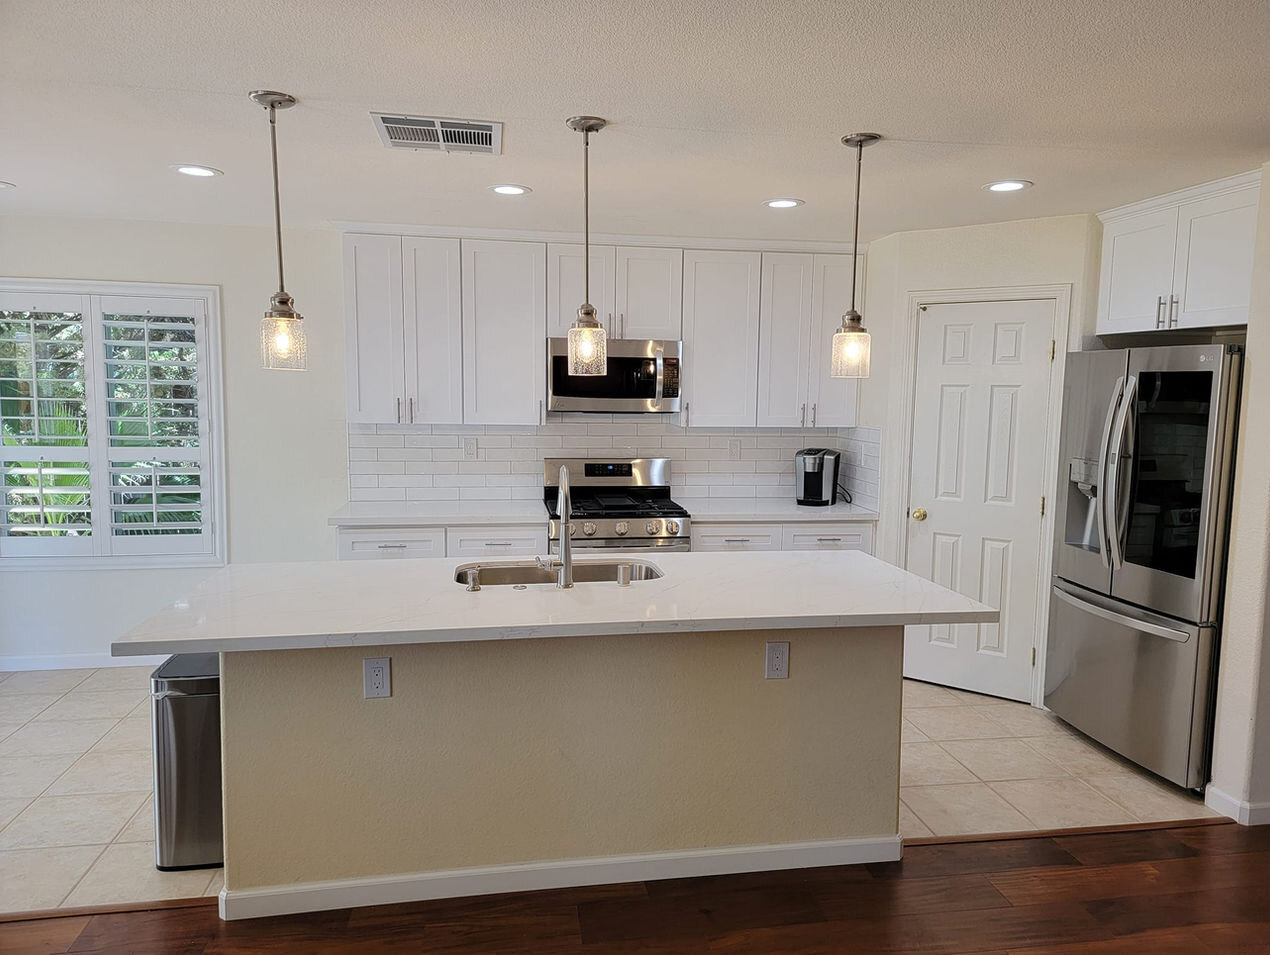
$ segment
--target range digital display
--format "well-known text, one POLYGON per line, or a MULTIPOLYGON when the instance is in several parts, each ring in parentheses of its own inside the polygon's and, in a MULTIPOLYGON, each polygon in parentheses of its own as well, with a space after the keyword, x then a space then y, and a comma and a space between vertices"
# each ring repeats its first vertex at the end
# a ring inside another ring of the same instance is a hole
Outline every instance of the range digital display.
POLYGON ((632 477, 632 465, 628 462, 588 462, 583 469, 586 477, 632 477))

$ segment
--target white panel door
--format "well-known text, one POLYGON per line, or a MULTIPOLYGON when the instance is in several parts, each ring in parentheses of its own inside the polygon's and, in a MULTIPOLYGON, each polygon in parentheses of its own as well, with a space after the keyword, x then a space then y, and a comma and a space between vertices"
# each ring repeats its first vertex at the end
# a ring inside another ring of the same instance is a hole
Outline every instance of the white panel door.
POLYGON ((1154 330, 1162 325, 1164 314, 1173 285, 1174 257, 1179 212, 1174 208, 1112 221, 1104 224, 1097 333, 1103 334, 1154 330))
POLYGON ((756 252, 706 251, 684 251, 684 331, 683 356, 684 396, 689 405, 684 424, 690 427, 722 427, 755 426, 757 419, 757 388, 761 254, 756 252))
POLYGON ((348 420, 358 422, 393 423, 407 420, 405 413, 406 398, 402 291, 402 239, 397 236, 346 234, 344 238, 344 293, 346 336, 346 377, 348 420))
POLYGON ((616 248, 615 303, 617 328, 615 337, 631 339, 652 339, 679 340, 683 333, 683 284, 684 252, 679 249, 628 247, 616 248))
POLYGON ((1171 316, 1171 324, 1176 327, 1242 325, 1248 323, 1258 205, 1259 189, 1255 187, 1224 195, 1198 200, 1182 205, 1179 211, 1175 271, 1173 288, 1176 299, 1171 316))
POLYGON ((462 330, 460 244, 458 239, 404 237, 402 241, 406 410, 403 419, 413 423, 460 423, 462 419, 462 330))
POLYGON ((1038 575, 1042 548, 1040 503, 1045 484, 1043 468, 1055 306, 1054 300, 933 305, 920 314, 906 565, 908 570, 1001 610, 1000 624, 925 625, 906 628, 904 676, 1017 700, 1031 699, 1032 653, 1038 630, 1038 575))
MULTIPOLYGON (((809 426, 826 427, 852 427, 856 425, 860 379, 835 378, 830 375, 832 337, 841 324, 842 316, 850 307, 851 295, 852 257, 848 255, 818 254, 813 259, 811 368, 809 373, 811 406, 808 419, 809 426)), ((857 267, 857 308, 863 300, 862 290, 865 259, 862 255, 857 267)))
MULTIPOLYGON (((547 318, 549 337, 564 337, 576 318, 578 307, 584 303, 585 279, 583 264, 584 245, 578 244, 550 243, 547 247, 547 318)), ((597 309, 597 316, 609 336, 618 337, 615 307, 615 251, 613 247, 592 245, 591 250, 591 304, 597 309)))
POLYGON ((812 322, 812 286, 813 256, 808 254, 782 253, 763 253, 759 329, 757 423, 763 427, 805 427, 809 420, 808 373, 810 365, 812 322))
POLYGON ((545 390, 546 301, 545 297, 546 247, 540 243, 484 240, 462 240, 462 278, 464 423, 473 424, 540 424, 545 390))

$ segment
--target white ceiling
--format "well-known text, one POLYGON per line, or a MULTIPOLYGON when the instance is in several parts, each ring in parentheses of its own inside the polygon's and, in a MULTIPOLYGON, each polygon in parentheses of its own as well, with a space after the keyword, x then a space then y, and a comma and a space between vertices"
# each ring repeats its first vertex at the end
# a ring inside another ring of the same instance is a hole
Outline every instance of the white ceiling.
POLYGON ((592 139, 592 226, 598 232, 840 240, 848 237, 852 154, 837 142, 843 133, 871 129, 889 138, 865 153, 862 229, 864 239, 896 231, 1097 210, 1258 166, 1269 159, 1270 4, 1264 0, 504 0, 0 0, 0 177, 20 187, 0 192, 0 212, 268 224, 271 220, 266 121, 245 93, 258 86, 292 92, 302 103, 279 117, 284 219, 293 225, 345 220, 573 231, 580 221, 580 137, 562 125, 575 112, 599 113, 613 124, 592 139), (504 121, 504 153, 497 158, 385 149, 367 115, 373 109, 504 121), (980 185, 1005 176, 1033 179, 1036 188, 1006 197, 983 192, 980 185), (201 162, 226 170, 224 177, 196 181, 169 171, 173 162, 201 162), (533 195, 507 200, 487 191, 497 181, 529 184, 533 195), (807 200, 796 210, 770 211, 760 201, 787 194, 807 200))

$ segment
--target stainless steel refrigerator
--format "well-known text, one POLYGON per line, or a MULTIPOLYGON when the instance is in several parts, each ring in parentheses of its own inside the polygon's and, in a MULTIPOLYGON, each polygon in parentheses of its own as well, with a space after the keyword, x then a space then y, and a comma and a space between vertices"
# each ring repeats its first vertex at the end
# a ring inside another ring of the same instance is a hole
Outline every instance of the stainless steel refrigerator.
POLYGON ((1223 585, 1242 347, 1218 344, 1135 348, 1072 353, 1066 362, 1055 551, 1045 675, 1045 705, 1072 726, 1138 764, 1180 785, 1196 789, 1207 781, 1213 688, 1223 585))

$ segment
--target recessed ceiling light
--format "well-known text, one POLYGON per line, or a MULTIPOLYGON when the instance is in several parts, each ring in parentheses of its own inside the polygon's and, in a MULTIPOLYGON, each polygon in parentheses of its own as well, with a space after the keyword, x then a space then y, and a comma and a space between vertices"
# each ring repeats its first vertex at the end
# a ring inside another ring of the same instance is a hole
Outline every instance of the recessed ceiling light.
POLYGON ((1031 181, 1023 180, 1000 180, 985 185, 983 188, 989 191, 1001 193, 1021 191, 1034 185, 1031 181))
POLYGON ((803 200, 792 198, 777 198, 766 200, 764 204, 770 208, 783 209, 796 207, 804 204, 803 200))
POLYGON ((195 177, 211 177, 223 175, 222 171, 213 167, 196 164, 174 164, 170 167, 175 171, 184 175, 195 177))
POLYGON ((9 189, 16 188, 16 184, 12 182, 6 181, 0 181, 0 189, 9 189))
POLYGON ((499 184, 489 187, 498 195, 517 196, 527 194, 533 191, 530 187, 518 184, 499 184))

